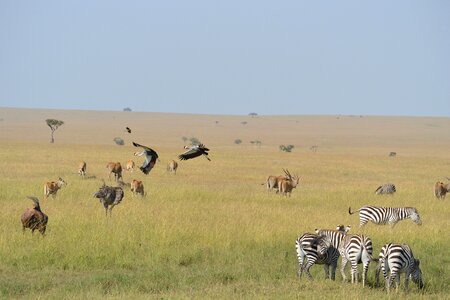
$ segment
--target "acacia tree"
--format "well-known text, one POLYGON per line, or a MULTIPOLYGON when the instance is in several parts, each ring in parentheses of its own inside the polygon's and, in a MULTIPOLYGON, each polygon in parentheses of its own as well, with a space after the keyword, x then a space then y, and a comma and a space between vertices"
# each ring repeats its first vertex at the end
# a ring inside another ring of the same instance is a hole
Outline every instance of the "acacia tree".
POLYGON ((50 143, 54 143, 54 131, 56 131, 60 126, 64 124, 64 122, 60 120, 52 119, 46 119, 46 124, 50 127, 51 131, 51 139, 50 143))

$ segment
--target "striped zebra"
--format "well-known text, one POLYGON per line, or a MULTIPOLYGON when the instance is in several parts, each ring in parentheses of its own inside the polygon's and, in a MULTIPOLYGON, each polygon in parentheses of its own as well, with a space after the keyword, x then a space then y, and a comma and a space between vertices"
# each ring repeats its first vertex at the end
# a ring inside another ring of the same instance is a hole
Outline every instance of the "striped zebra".
POLYGON ((398 292, 400 281, 400 273, 405 273, 405 290, 408 290, 409 277, 421 288, 423 288, 422 273, 420 267, 420 261, 414 258, 411 248, 405 244, 402 245, 389 243, 383 246, 379 255, 379 263, 376 272, 376 284, 378 287, 380 270, 382 271, 386 284, 386 288, 388 292, 393 281, 395 280, 396 284, 396 291, 398 292))
POLYGON ((332 277, 333 281, 336 268, 336 264, 337 260, 334 259, 335 256, 339 257, 339 253, 334 250, 327 239, 314 234, 309 233, 305 233, 296 240, 296 248, 297 256, 299 264, 299 268, 297 274, 301 278, 304 270, 308 276, 311 281, 313 278, 309 270, 314 264, 323 264, 325 273, 325 279, 329 278, 329 266, 332 266, 332 277))
POLYGON ((379 195, 382 194, 392 194, 396 192, 396 188, 394 184, 388 183, 380 186, 375 190, 375 194, 379 195))
POLYGON ((339 249, 340 254, 342 257, 341 273, 344 281, 346 281, 345 268, 348 262, 350 262, 351 266, 352 283, 358 283, 358 269, 357 265, 362 262, 363 266, 362 282, 364 288, 366 281, 368 268, 371 261, 374 260, 372 256, 373 249, 372 242, 370 238, 364 235, 346 235, 340 244, 339 249))
POLYGON ((367 205, 353 212, 351 211, 351 207, 349 207, 349 215, 359 212, 360 222, 360 228, 362 227, 370 221, 376 224, 381 225, 389 224, 392 228, 397 223, 402 220, 410 218, 412 221, 418 225, 421 225, 422 223, 420 216, 416 208, 410 207, 401 207, 397 208, 387 207, 379 207, 367 205))

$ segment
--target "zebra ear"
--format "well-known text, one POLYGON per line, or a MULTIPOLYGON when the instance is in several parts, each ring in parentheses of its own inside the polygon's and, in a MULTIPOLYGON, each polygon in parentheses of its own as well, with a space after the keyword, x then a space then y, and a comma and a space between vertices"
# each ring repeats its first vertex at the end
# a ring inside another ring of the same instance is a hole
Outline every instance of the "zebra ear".
POLYGON ((418 268, 420 264, 420 260, 419 259, 415 259, 415 263, 418 268))
POLYGON ((316 234, 318 234, 320 229, 316 228, 315 230, 316 234))

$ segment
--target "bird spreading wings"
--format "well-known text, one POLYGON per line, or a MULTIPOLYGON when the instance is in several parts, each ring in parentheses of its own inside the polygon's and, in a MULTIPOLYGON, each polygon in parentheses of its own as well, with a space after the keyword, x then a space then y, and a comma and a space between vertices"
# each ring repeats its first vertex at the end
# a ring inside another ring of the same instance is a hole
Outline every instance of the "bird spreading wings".
POLYGON ((131 129, 128 127, 126 127, 126 131, 129 133, 131 133, 131 129))
POLYGON ((142 152, 135 152, 134 155, 136 156, 140 156, 145 155, 145 160, 143 164, 140 168, 140 169, 143 173, 147 175, 151 170, 154 166, 158 158, 158 154, 152 149, 148 147, 133 142, 134 147, 140 147, 144 149, 142 152))
POLYGON ((204 155, 205 158, 210 161, 210 158, 207 156, 208 154, 209 149, 204 146, 203 144, 198 144, 200 145, 196 145, 188 147, 184 146, 186 147, 184 148, 189 150, 177 157, 181 160, 186 160, 194 158, 199 156, 204 155))

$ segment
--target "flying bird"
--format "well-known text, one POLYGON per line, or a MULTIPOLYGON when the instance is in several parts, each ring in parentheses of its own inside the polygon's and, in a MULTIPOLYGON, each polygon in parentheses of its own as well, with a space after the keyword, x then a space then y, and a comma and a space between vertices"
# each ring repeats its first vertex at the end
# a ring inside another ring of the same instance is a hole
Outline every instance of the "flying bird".
POLYGON ((131 129, 128 127, 126 127, 126 131, 129 133, 131 133, 131 129))
POLYGON ((186 160, 194 158, 199 156, 204 155, 206 159, 210 161, 210 158, 207 156, 208 154, 209 149, 204 146, 203 144, 198 144, 200 145, 194 145, 189 147, 187 146, 184 147, 184 148, 189 150, 177 157, 181 160, 186 160))
POLYGON ((140 147, 144 149, 142 152, 135 152, 134 155, 136 156, 140 156, 145 155, 145 160, 143 164, 140 168, 140 169, 143 173, 147 175, 151 170, 154 166, 158 158, 158 154, 152 149, 148 147, 133 142, 134 147, 140 147))

